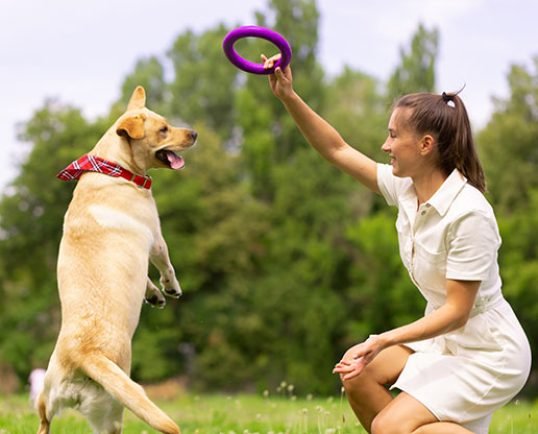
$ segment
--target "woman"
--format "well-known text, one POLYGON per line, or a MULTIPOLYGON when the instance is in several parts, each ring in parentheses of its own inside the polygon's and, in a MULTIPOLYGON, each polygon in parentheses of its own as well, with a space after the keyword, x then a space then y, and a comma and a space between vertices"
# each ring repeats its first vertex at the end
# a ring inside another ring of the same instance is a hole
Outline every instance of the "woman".
MULTIPOLYGON (((381 149, 390 156, 390 164, 378 164, 345 142, 336 130, 312 110, 293 90, 291 67, 269 74, 269 83, 273 93, 280 99, 306 139, 322 156, 354 177, 374 192, 382 194, 389 205, 397 206, 399 211, 396 223, 401 258, 413 281, 427 301, 425 316, 410 324, 371 337, 349 349, 334 369, 340 376, 351 406, 362 425, 371 433, 487 433, 492 413, 512 399, 524 386, 530 370, 531 357, 528 340, 510 306, 502 296, 497 254, 501 242, 493 210, 484 197, 485 185, 483 172, 474 147, 469 120, 463 103, 456 93, 438 95, 423 93, 404 96, 395 104, 388 126, 388 136, 381 149), (401 391, 395 398, 387 385, 401 391)), ((272 67, 278 56, 268 59, 262 55, 266 68, 272 67)))

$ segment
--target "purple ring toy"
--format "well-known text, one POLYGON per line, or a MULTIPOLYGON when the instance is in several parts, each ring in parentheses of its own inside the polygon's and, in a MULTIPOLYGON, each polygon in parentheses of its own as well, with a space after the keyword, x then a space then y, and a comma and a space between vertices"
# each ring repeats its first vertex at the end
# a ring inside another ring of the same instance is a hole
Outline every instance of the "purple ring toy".
POLYGON ((224 52, 229 61, 241 70, 251 73, 260 75, 273 73, 276 67, 284 68, 290 63, 292 51, 290 45, 284 37, 275 31, 259 26, 249 25, 251 26, 242 26, 229 32, 224 39, 222 44, 224 52), (281 58, 277 60, 272 68, 265 69, 262 64, 249 61, 240 56, 234 48, 235 41, 246 37, 256 37, 264 39, 274 44, 281 51, 281 58))

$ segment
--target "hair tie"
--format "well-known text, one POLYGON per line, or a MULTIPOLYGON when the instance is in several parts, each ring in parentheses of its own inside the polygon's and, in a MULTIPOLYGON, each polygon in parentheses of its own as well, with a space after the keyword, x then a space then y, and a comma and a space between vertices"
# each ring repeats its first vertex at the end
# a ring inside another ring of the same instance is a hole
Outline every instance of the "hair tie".
POLYGON ((453 95, 449 95, 445 93, 447 92, 442 92, 442 95, 441 95, 444 102, 447 103, 451 101, 453 101, 453 95))

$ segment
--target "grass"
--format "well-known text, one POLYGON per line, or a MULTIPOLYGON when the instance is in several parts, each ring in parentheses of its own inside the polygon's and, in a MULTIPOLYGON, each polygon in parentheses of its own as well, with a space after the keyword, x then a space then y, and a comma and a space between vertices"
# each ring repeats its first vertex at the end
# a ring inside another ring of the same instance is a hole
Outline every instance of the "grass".
MULTIPOLYGON (((344 397, 340 396, 326 398, 304 397, 296 397, 291 393, 270 395, 266 392, 262 395, 183 395, 171 400, 157 400, 158 404, 181 426, 183 434, 308 434, 365 434, 364 430, 359 426, 344 397)), ((538 401, 533 403, 516 401, 495 413, 489 434, 538 434, 538 401)), ((25 396, 0 396, 0 434, 22 434, 35 433, 38 425, 38 419, 25 396)), ((53 420, 52 429, 53 434, 86 434, 91 432, 89 425, 78 413, 69 410, 53 420)), ((155 434, 157 433, 126 410, 124 421, 124 434, 155 434)))

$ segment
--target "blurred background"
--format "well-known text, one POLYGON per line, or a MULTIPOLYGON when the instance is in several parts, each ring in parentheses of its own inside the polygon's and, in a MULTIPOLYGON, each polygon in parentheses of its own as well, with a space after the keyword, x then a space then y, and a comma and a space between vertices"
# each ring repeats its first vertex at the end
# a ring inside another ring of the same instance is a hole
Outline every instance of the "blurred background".
MULTIPOLYGON (((165 115, 174 123, 191 125, 199 131, 198 145, 184 155, 188 166, 181 172, 157 171, 152 173, 163 230, 185 296, 169 301, 164 311, 143 307, 141 323, 134 339, 133 378, 148 384, 175 378, 194 391, 261 391, 287 381, 294 384, 297 393, 332 394, 341 387, 330 370, 348 346, 423 315, 424 303, 399 260, 393 213, 381 200, 325 162, 305 142, 278 101, 271 95, 265 78, 237 71, 224 57, 220 43, 227 32, 238 25, 260 24, 281 32, 292 44, 295 87, 307 102, 334 125, 349 143, 382 162, 387 158, 381 152, 392 101, 402 94, 419 91, 451 91, 466 86, 461 96, 467 105, 488 182, 488 198, 495 208, 503 239, 500 261, 505 293, 525 327, 535 354, 538 337, 538 79, 538 49, 535 23, 538 7, 535 1, 386 0, 377 2, 313 0, 199 1, 195 2, 99 0, 93 2, 8 0, 0 17, 0 81, 2 85, 0 187, 0 392, 23 391, 32 368, 45 367, 61 324, 55 270, 63 217, 75 184, 56 181, 56 172, 90 149, 124 109, 131 92, 138 83, 146 87, 149 108, 165 115)), ((276 50, 269 43, 247 37, 235 46, 249 60, 276 50)), ((524 395, 537 395, 536 362, 524 395)))

